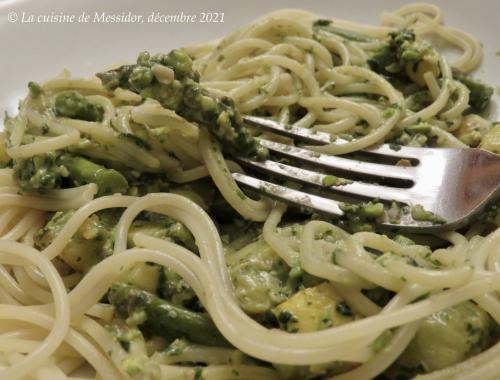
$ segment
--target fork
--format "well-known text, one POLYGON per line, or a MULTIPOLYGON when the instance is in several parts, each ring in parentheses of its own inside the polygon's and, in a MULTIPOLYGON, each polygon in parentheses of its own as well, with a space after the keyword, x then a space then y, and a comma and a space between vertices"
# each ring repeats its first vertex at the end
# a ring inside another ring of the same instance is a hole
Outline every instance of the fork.
MULTIPOLYGON (((267 181, 242 173, 232 172, 233 178, 239 183, 282 201, 302 206, 323 214, 342 216, 341 203, 333 196, 367 199, 375 199, 388 203, 395 202, 406 206, 407 210, 418 205, 434 215, 444 218, 440 224, 424 220, 415 220, 408 211, 394 224, 387 217, 378 219, 377 223, 383 227, 417 233, 435 232, 454 229, 464 225, 487 204, 500 196, 500 155, 473 148, 418 148, 381 144, 356 153, 369 158, 371 163, 357 158, 322 154, 310 149, 258 138, 260 144, 274 154, 302 164, 342 173, 355 178, 351 181, 331 184, 331 175, 269 159, 260 162, 246 158, 237 158, 242 165, 275 177, 315 187, 324 194, 328 190, 328 196, 267 181), (401 160, 412 166, 401 166, 394 163, 401 160)), ((244 116, 245 122, 276 134, 292 138, 296 141, 311 145, 323 145, 332 143, 332 136, 327 133, 282 124, 278 122, 260 117, 244 116)), ((347 140, 336 138, 334 144, 346 144, 347 140)))

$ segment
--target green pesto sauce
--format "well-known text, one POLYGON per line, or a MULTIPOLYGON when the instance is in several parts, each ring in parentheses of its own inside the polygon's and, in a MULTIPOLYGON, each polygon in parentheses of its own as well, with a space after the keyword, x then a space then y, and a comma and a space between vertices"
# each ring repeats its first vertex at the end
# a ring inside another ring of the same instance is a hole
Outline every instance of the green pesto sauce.
POLYGON ((243 120, 232 99, 226 97, 218 98, 212 95, 199 84, 199 73, 194 70, 191 58, 181 50, 173 50, 169 53, 151 56, 146 52, 140 54, 136 64, 123 66, 117 69, 96 74, 110 91, 119 87, 130 90, 139 94, 144 98, 152 98, 158 101, 164 107, 172 110, 188 120, 207 126, 209 130, 220 142, 224 150, 230 154, 263 157, 267 155, 267 150, 260 146, 243 124, 243 120), (160 82, 154 75, 151 68, 155 65, 161 65, 173 70, 175 77, 170 83, 160 82))
POLYGON ((414 220, 419 221, 427 221, 436 224, 442 224, 446 223, 446 219, 433 213, 429 211, 425 210, 423 206, 418 204, 411 207, 411 215, 414 220))
POLYGON ((55 103, 55 111, 57 116, 59 116, 88 121, 98 122, 102 121, 104 110, 100 105, 93 104, 85 97, 76 91, 63 91, 56 96, 55 103))

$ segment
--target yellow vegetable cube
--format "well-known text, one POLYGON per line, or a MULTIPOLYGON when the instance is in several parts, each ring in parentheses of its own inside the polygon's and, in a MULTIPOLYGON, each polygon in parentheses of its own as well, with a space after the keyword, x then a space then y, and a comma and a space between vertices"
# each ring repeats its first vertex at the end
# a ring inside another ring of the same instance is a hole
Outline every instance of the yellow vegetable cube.
POLYGON ((308 332, 320 330, 330 327, 341 325, 354 320, 356 317, 349 307, 335 291, 333 287, 330 283, 326 282, 314 287, 303 289, 286 301, 274 308, 274 312, 282 329, 289 332, 308 332))

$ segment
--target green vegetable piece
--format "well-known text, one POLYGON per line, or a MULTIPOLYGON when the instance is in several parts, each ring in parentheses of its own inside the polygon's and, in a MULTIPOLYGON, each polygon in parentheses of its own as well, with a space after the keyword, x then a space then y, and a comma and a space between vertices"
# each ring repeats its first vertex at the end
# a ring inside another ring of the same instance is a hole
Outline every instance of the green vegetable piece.
POLYGON ((432 126, 427 123, 424 122, 406 127, 405 130, 409 135, 415 135, 419 133, 423 134, 427 134, 431 132, 431 130, 432 126))
POLYGON ((125 193, 128 188, 128 183, 124 176, 116 170, 106 168, 87 159, 79 156, 73 156, 66 154, 61 157, 60 161, 67 169, 70 177, 76 185, 82 185, 90 183, 96 183, 99 189, 98 193, 99 195, 119 193, 125 193))
POLYGON ((197 299, 196 295, 192 289, 184 279, 177 273, 165 267, 163 267, 160 273, 160 279, 158 291, 159 295, 164 299, 169 301, 174 305, 188 308, 196 303, 197 299))
POLYGON ((331 175, 328 175, 323 178, 322 184, 327 187, 344 185, 352 183, 352 181, 346 179, 331 175))
POLYGON ((348 30, 336 27, 332 25, 334 23, 330 20, 320 19, 313 22, 313 31, 317 32, 320 30, 337 35, 351 41, 360 42, 368 42, 373 41, 373 39, 363 34, 348 30))
POLYGON ((162 56, 163 64, 173 69, 176 75, 180 77, 197 77, 197 74, 194 74, 193 68, 193 64, 192 60, 187 53, 181 50, 173 50, 168 54, 162 56))
POLYGON ((323 185, 329 187, 333 186, 337 184, 338 179, 336 176, 328 175, 323 178, 323 185))
POLYGON ((128 81, 132 87, 136 91, 141 91, 147 87, 153 82, 154 76, 150 68, 142 66, 138 66, 133 68, 128 81))
POLYGON ((13 165, 14 171, 14 175, 22 191, 29 193, 35 193, 44 194, 51 190, 60 188, 64 177, 67 177, 74 185, 78 186, 90 183, 94 183, 98 185, 99 189, 98 195, 118 193, 124 193, 128 190, 128 185, 127 181, 123 175, 114 169, 108 169, 85 158, 55 151, 34 156, 28 159, 14 160, 13 165))
POLYGON ((36 98, 41 94, 43 93, 43 91, 41 87, 38 83, 31 81, 28 84, 28 86, 31 97, 35 99, 36 98))
POLYGON ((165 337, 168 339, 185 338, 192 342, 212 346, 231 346, 219 332, 211 320, 199 313, 193 312, 179 306, 175 306, 160 298, 145 291, 143 291, 122 283, 114 283, 111 288, 108 295, 108 300, 115 308, 118 315, 123 318, 127 318, 136 313, 144 311, 146 318, 139 326, 145 328, 154 334, 165 337))
POLYGON ((420 62, 427 51, 427 46, 416 42, 415 34, 412 30, 406 29, 401 30, 389 33, 389 39, 387 43, 378 49, 368 61, 370 68, 378 73, 390 76, 395 76, 404 75, 404 68, 407 63, 411 63, 415 64, 420 62))
POLYGON ((411 207, 411 215, 414 220, 419 221, 428 221, 437 224, 442 224, 446 223, 446 219, 431 212, 427 210, 425 210, 423 206, 418 204, 411 207))
POLYGON ((489 104, 494 91, 493 88, 485 84, 481 81, 473 78, 463 73, 458 70, 454 69, 453 72, 453 77, 457 80, 464 84, 470 91, 469 100, 469 105, 477 112, 482 112, 487 108, 489 104))
POLYGON ((82 120, 89 121, 98 122, 102 121, 104 110, 100 105, 97 105, 90 102, 81 94, 75 91, 63 91, 56 96, 55 103, 55 110, 57 115, 59 116, 82 120))
POLYGON ((389 145, 390 149, 394 151, 398 151, 401 150, 401 145, 399 144, 394 143, 390 143, 389 145))
POLYGON ((358 216, 364 218, 373 219, 382 216, 384 211, 384 206, 382 203, 369 201, 370 202, 364 202, 357 204, 346 204, 344 203, 340 205, 341 210, 345 212, 349 216, 358 216))
POLYGON ((14 160, 13 163, 14 175, 22 191, 29 193, 35 193, 44 194, 51 190, 59 187, 62 179, 62 171, 57 162, 58 154, 55 152, 50 152, 44 154, 36 155, 27 159, 14 160))
POLYGON ((361 214, 366 217, 369 218, 376 218, 382 216, 384 211, 384 206, 381 202, 376 203, 370 202, 366 202, 360 210, 361 214))
POLYGON ((356 204, 340 203, 339 207, 344 213, 340 221, 341 222, 341 226, 349 231, 355 232, 364 231, 372 231, 374 227, 373 219, 374 220, 384 215, 385 211, 384 203, 370 201, 368 202, 363 202, 356 204))
POLYGON ((136 64, 123 66, 117 69, 97 74, 104 86, 111 90, 120 87, 136 92, 144 98, 152 98, 156 100, 164 107, 170 109, 190 121, 207 126, 209 130, 221 144, 223 149, 231 154, 262 157, 266 156, 267 152, 248 131, 243 124, 243 120, 232 99, 226 97, 218 98, 209 93, 199 82, 199 75, 193 68, 193 63, 188 54, 181 50, 173 50, 167 54, 159 54, 152 56, 148 53, 140 53, 136 64), (160 83, 152 73, 151 68, 155 65, 163 65, 173 70, 175 79, 168 83, 160 83))

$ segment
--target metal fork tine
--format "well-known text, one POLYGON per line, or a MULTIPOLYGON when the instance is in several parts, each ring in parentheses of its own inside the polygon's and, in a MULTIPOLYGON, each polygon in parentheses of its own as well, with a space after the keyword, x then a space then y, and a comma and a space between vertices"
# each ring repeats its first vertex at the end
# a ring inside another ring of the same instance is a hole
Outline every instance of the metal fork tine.
POLYGON ((277 152, 288 157, 295 158, 315 164, 330 168, 339 169, 355 173, 372 176, 410 181, 414 180, 416 168, 412 167, 405 167, 392 165, 378 164, 349 159, 338 156, 334 156, 322 154, 313 151, 267 140, 259 139, 260 143, 265 147, 272 151, 277 152))
POLYGON ((289 202, 303 206, 325 213, 341 216, 345 213, 339 208, 339 202, 334 200, 321 197, 278 185, 239 173, 232 173, 233 178, 238 182, 261 192, 263 192, 272 197, 287 202, 289 202))
POLYGON ((390 201, 396 201, 405 203, 409 203, 409 194, 407 189, 403 189, 360 182, 355 182, 337 185, 329 185, 327 179, 332 176, 305 169, 303 169, 269 160, 262 162, 255 161, 247 159, 239 159, 239 161, 247 165, 264 171, 276 175, 292 180, 310 184, 350 195, 355 195, 370 198, 375 198, 390 201))
POLYGON ((312 131, 306 128, 294 127, 290 125, 285 125, 275 121, 258 117, 248 116, 243 116, 244 121, 249 123, 266 129, 284 136, 299 140, 311 144, 328 144, 332 142, 332 138, 330 134, 319 131, 312 131))
MULTIPOLYGON (((259 117, 249 116, 243 116, 244 121, 248 123, 268 130, 281 135, 310 144, 316 144, 321 145, 333 143, 339 145, 348 143, 349 141, 338 137, 333 140, 331 135, 328 133, 283 124, 276 121, 259 117)), ((419 158, 419 151, 414 148, 401 146, 396 150, 392 148, 389 144, 381 144, 381 145, 368 148, 365 150, 371 153, 400 158, 419 158)))
MULTIPOLYGON (((322 197, 324 191, 320 192, 310 189, 312 194, 263 181, 241 174, 232 174, 236 180, 274 197, 324 212, 337 215, 341 214, 338 203, 335 199, 343 199, 347 195, 356 195, 390 201, 394 200, 412 206, 405 208, 400 220, 394 225, 387 214, 388 223, 378 219, 383 226, 420 233, 434 232, 463 226, 489 202, 500 197, 500 155, 473 148, 431 148, 395 147, 385 144, 370 147, 358 152, 361 157, 369 156, 370 162, 316 152, 314 146, 299 147, 283 144, 265 139, 260 139, 261 143, 273 153, 291 160, 292 164, 284 164, 270 160, 262 162, 241 158, 240 162, 257 170, 266 171, 272 175, 322 188, 327 188, 336 193, 334 200, 329 196, 322 197), (300 168, 300 163, 305 163, 312 167, 319 166, 345 172, 345 177, 352 175, 357 182, 342 184, 322 173, 300 168), (419 162, 416 166, 408 167, 386 164, 389 155, 391 162, 404 158, 419 162), (425 212, 423 220, 411 209, 417 205, 423 207, 425 212), (383 182, 377 179, 392 179, 387 186, 377 185, 383 182)), ((271 120, 254 117, 243 117, 247 122, 261 126, 265 129, 314 145, 331 143, 328 134, 301 128, 290 127, 271 120)), ((348 142, 338 139, 333 142, 343 144, 348 142)))
POLYGON ((398 145, 397 148, 392 146, 389 144, 381 144, 379 145, 370 147, 363 150, 365 152, 398 158, 410 158, 419 159, 421 156, 423 151, 429 149, 423 148, 418 148, 402 146, 398 145))

